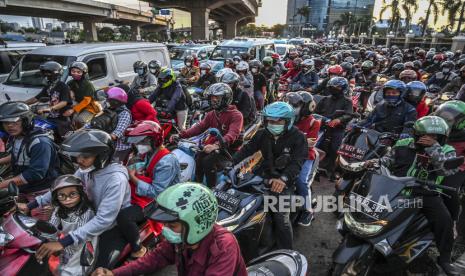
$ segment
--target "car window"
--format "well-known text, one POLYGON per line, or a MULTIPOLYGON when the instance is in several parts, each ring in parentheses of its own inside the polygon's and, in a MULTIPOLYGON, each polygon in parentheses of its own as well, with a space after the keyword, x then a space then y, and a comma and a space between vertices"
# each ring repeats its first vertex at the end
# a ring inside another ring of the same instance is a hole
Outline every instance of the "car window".
POLYGON ((88 67, 89 73, 88 71, 89 78, 90 80, 94 80, 102 78, 106 76, 107 74, 107 70, 106 61, 105 57, 99 57, 97 58, 91 59, 86 62, 88 67))
POLYGON ((156 49, 158 50, 142 50, 142 60, 147 63, 153 60, 157 60, 160 61, 163 66, 167 66, 167 62, 164 55, 162 50, 160 49, 156 49))
POLYGON ((265 56, 270 56, 275 52, 275 48, 274 44, 268 44, 270 45, 265 45, 265 56))
POLYGON ((117 52, 113 53, 113 55, 115 62, 116 67, 118 74, 125 73, 130 73, 134 72, 133 66, 134 62, 138 61, 140 59, 139 56, 138 51, 127 51, 123 52, 117 52))
POLYGON ((256 47, 251 47, 249 53, 252 59, 255 59, 256 57, 256 47))
POLYGON ((7 74, 11 71, 12 67, 10 62, 9 57, 7 52, 2 51, 1 53, 0 51, 0 74, 7 74))

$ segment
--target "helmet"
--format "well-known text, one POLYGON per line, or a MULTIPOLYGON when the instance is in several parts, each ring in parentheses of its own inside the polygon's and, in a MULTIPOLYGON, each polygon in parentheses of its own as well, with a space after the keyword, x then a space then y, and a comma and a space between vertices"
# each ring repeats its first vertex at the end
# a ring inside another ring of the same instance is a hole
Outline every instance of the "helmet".
POLYGON ((242 60, 241 57, 236 55, 237 56, 235 56, 232 58, 234 62, 236 65, 242 60))
POLYGON ((146 63, 142 61, 136 61, 133 65, 134 72, 140 76, 144 76, 147 72, 148 67, 146 63))
POLYGON ((218 209, 217 201, 212 191, 203 185, 196 183, 186 182, 174 185, 167 188, 157 197, 156 204, 149 205, 146 213, 150 219, 163 222, 173 222, 178 221, 183 224, 183 228, 182 239, 184 243, 191 245, 198 243, 210 233, 217 219, 218 209))
POLYGON ((107 100, 113 100, 126 104, 128 100, 128 98, 127 94, 122 88, 118 87, 111 87, 107 92, 107 100))
POLYGON ((316 108, 316 104, 312 95, 312 94, 306 91, 301 91, 297 92, 302 98, 304 105, 302 109, 301 110, 301 115, 303 116, 307 116, 313 113, 314 109, 316 108))
POLYGON ((406 93, 404 96, 405 99, 411 103, 415 103, 415 105, 419 103, 427 91, 427 87, 426 86, 423 82, 419 81, 412 81, 407 84, 406 89, 407 87, 406 93))
POLYGON ((158 83, 160 84, 161 88, 165 88, 171 85, 172 85, 176 78, 175 74, 173 70, 168 68, 162 68, 158 76, 158 83))
POLYGON ((430 93, 434 93, 435 94, 439 93, 442 89, 439 85, 436 84, 432 84, 428 86, 428 90, 430 93))
POLYGON ((294 110, 290 104, 283 102, 279 101, 270 104, 266 106, 265 107, 262 112, 263 116, 265 119, 265 126, 266 128, 267 121, 270 120, 285 120, 286 122, 285 129, 286 129, 290 130, 294 123, 295 118, 295 114, 294 110))
POLYGON ((364 61, 361 66, 362 70, 372 70, 374 67, 374 65, 372 61, 368 60, 366 61, 364 61))
POLYGON ((352 73, 353 69, 353 67, 352 63, 346 62, 342 62, 344 63, 340 63, 342 64, 340 65, 344 71, 344 72, 348 73, 352 73))
POLYGON ((426 116, 421 118, 416 121, 413 127, 415 139, 416 140, 421 136, 431 134, 438 136, 438 142, 443 146, 449 133, 450 129, 447 123, 443 118, 436 116, 426 116))
POLYGON ((343 66, 337 65, 333 65, 328 68, 328 72, 331 76, 331 74, 338 75, 338 76, 342 75, 342 74, 344 70, 342 67, 343 66))
POLYGON ((81 179, 71 174, 67 174, 65 175, 61 175, 56 178, 51 186, 51 192, 53 193, 57 190, 62 188, 74 186, 78 186, 83 187, 83 183, 81 179))
POLYGON ((395 106, 399 104, 402 100, 402 96, 405 92, 406 90, 406 86, 404 82, 399 80, 390 80, 386 82, 383 87, 383 97, 386 103, 391 106, 395 106), (385 93, 385 91, 388 89, 393 89, 399 91, 400 94, 396 100, 387 100, 385 93))
POLYGON ((457 66, 460 68, 465 65, 465 58, 461 59, 460 58, 457 62, 457 66))
POLYGON ((351 56, 347 57, 344 59, 344 62, 348 62, 352 64, 355 63, 355 59, 351 56))
POLYGON ((300 68, 301 64, 303 61, 301 58, 295 58, 293 61, 293 67, 296 68, 300 68))
POLYGON ((336 88, 344 95, 346 95, 348 93, 349 89, 349 85, 347 79, 343 77, 334 77, 330 79, 327 84, 328 89, 336 88))
POLYGON ((219 111, 224 109, 229 105, 231 104, 233 97, 233 93, 231 88, 228 84, 222 83, 216 83, 208 87, 204 94, 209 100, 210 104, 214 109, 219 111), (218 102, 212 102, 211 96, 221 96, 221 100, 218 102))
POLYGON ((57 62, 53 61, 47 61, 39 66, 39 69, 42 75, 46 76, 49 81, 53 81, 58 79, 63 73, 63 69, 62 65, 57 62))
POLYGON ((192 66, 194 62, 194 57, 190 55, 189 55, 185 57, 184 60, 184 64, 187 66, 192 66), (191 63, 188 65, 186 64, 191 63))
POLYGON ((434 115, 443 118, 447 123, 452 131, 461 131, 465 129, 465 102, 457 100, 453 100, 444 103, 440 105, 434 113, 434 115))
MULTIPOLYGON (((0 122, 15 122, 22 119, 22 126, 24 130, 32 130, 34 127, 33 119, 34 115, 31 111, 29 106, 22 102, 7 102, 0 105, 0 122)), ((0 125, 0 129, 4 127, 0 125)))
POLYGON ((314 68, 314 61, 311 59, 308 59, 304 60, 301 64, 302 67, 305 68, 306 68, 307 71, 312 71, 314 68))
POLYGON ((455 66, 454 62, 450 61, 446 61, 441 64, 441 69, 448 68, 452 70, 455 66))
POLYGON ((405 67, 403 63, 397 63, 393 65, 392 68, 393 71, 402 71, 400 72, 404 71, 405 67))
POLYGON ((313 59, 314 63, 314 67, 317 69, 321 69, 324 66, 325 62, 320 58, 315 58, 313 59))
POLYGON ((162 65, 160 61, 156 60, 153 60, 148 63, 148 67, 151 73, 154 74, 158 74, 160 71, 162 67, 162 65))
POLYGON ((220 78, 220 82, 230 85, 234 85, 232 86, 239 84, 240 80, 240 76, 236 73, 231 71, 226 73, 220 78))
POLYGON ((405 69, 408 69, 413 70, 414 68, 414 63, 410 61, 409 62, 405 62, 404 65, 405 69))
POLYGON ((415 70, 419 71, 417 70, 421 69, 422 65, 422 62, 419 60, 415 60, 414 62, 413 60, 413 66, 414 70, 415 70))
POLYGON ((271 58, 275 60, 279 60, 280 59, 280 55, 276 53, 273 53, 271 56, 271 58))
POLYGON ((253 60, 249 62, 249 67, 251 68, 255 68, 260 69, 262 65, 260 61, 256 60, 253 60))
POLYGON ((203 62, 205 63, 200 64, 200 70, 204 70, 208 72, 210 72, 211 68, 210 64, 207 63, 207 62, 203 62))
POLYGON ((450 51, 448 51, 445 53, 445 57, 446 56, 448 60, 450 60, 454 58, 454 53, 450 51))
POLYGON ((445 60, 445 56, 443 54, 439 53, 440 54, 436 54, 433 56, 433 60, 436 64, 437 63, 441 62, 445 60))
POLYGON ((291 105, 294 109, 300 107, 304 104, 303 98, 296 92, 289 92, 285 94, 284 102, 285 102, 291 105))
POLYGON ((239 64, 236 65, 236 70, 239 71, 247 71, 249 68, 249 64, 245 61, 240 61, 239 64))
POLYGON ((230 58, 226 58, 224 61, 224 65, 225 67, 234 66, 234 60, 230 58))
POLYGON ((110 164, 115 150, 114 144, 109 134, 103 131, 99 130, 89 129, 81 130, 75 132, 66 138, 62 143, 60 147, 61 153, 72 157, 72 159, 77 157, 82 154, 90 154, 96 156, 94 163, 95 169, 101 169, 105 167, 110 164))
POLYGON ((417 53, 418 56, 423 57, 426 55, 426 51, 422 49, 419 49, 417 53))
POLYGON ((391 64, 396 65, 394 64, 400 63, 404 64, 402 63, 402 59, 398 57, 395 57, 395 56, 391 58, 391 64))
POLYGON ((417 75, 415 71, 411 70, 405 70, 400 73, 399 77, 402 81, 405 78, 409 79, 406 81, 407 83, 411 81, 417 80, 417 75))
POLYGON ((262 61, 263 66, 271 66, 273 63, 273 58, 268 56, 269 57, 265 57, 262 61))
POLYGON ((146 137, 150 137, 153 142, 153 148, 157 148, 162 145, 163 141, 163 129, 157 122, 151 121, 143 121, 139 123, 134 127, 127 130, 125 136, 128 137, 127 142, 129 144, 136 144, 140 142, 146 138, 146 137))
POLYGON ((83 77, 87 72, 88 74, 88 67, 85 62, 76 61, 72 63, 69 68, 69 75, 71 75, 71 69, 75 68, 81 70, 83 74, 83 77))
POLYGON ((221 82, 222 81, 222 77, 227 73, 233 72, 234 71, 230 68, 224 68, 220 70, 215 74, 217 75, 215 75, 217 82, 221 82))

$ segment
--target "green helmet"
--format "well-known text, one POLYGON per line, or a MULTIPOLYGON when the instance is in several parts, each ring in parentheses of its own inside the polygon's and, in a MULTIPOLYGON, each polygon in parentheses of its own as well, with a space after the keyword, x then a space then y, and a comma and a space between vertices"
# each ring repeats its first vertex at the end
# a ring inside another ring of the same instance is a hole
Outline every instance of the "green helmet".
POLYGON ((375 64, 371 61, 367 60, 368 61, 364 61, 361 66, 362 69, 371 69, 369 70, 373 69, 374 65, 375 64))
POLYGON ((183 234, 183 241, 190 245, 200 242, 204 237, 210 233, 216 221, 218 210, 216 198, 212 192, 206 187, 197 183, 186 182, 171 186, 164 190, 156 199, 157 205, 155 210, 148 211, 148 215, 151 219, 163 222, 170 222, 179 221, 183 223, 185 231, 183 234))
POLYGON ((161 88, 165 88, 169 86, 176 80, 176 76, 173 70, 169 68, 163 67, 165 68, 162 68, 158 76, 158 83, 160 84, 161 88))
POLYGON ((273 64, 273 60, 272 57, 266 56, 268 57, 266 57, 262 60, 262 64, 265 66, 271 66, 273 64))
POLYGON ((440 139, 437 141, 441 144, 444 143, 446 138, 449 134, 449 126, 443 118, 436 116, 426 116, 421 118, 416 121, 413 127, 415 136, 417 137, 429 134, 438 135, 440 139))
POLYGON ((434 113, 434 115, 438 116, 444 119, 447 123, 452 131, 456 130, 460 131, 465 129, 465 102, 457 100, 452 100, 441 104, 438 108, 434 113))

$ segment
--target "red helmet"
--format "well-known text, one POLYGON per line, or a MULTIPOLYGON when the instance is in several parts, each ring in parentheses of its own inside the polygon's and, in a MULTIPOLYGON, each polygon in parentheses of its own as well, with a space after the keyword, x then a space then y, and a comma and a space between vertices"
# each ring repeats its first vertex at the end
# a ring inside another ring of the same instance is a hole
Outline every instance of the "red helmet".
POLYGON ((342 74, 344 70, 343 69, 340 65, 333 65, 328 68, 328 72, 329 74, 340 75, 342 74))
POLYGON ((271 56, 273 59, 278 60, 280 59, 280 55, 276 53, 273 53, 271 56))
POLYGON ((433 60, 437 60, 441 62, 441 61, 445 60, 445 55, 443 54, 435 54, 433 58, 433 60))
POLYGON ((136 144, 140 142, 146 138, 146 137, 150 137, 154 144, 152 145, 156 148, 162 145, 164 137, 162 128, 157 122, 151 121, 143 121, 139 123, 133 128, 129 128, 126 132, 126 136, 128 137, 127 142, 130 144, 136 144))

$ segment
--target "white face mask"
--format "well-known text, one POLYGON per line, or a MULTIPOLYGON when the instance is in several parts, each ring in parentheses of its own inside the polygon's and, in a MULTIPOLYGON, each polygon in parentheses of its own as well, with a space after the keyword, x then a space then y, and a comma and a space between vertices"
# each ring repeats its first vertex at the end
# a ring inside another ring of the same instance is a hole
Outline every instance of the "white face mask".
POLYGON ((202 76, 206 75, 206 71, 205 70, 201 70, 200 75, 202 76))
POLYGON ((189 63, 188 61, 185 65, 188 67, 192 66, 191 65, 190 61, 189 63))
POLYGON ((88 173, 94 170, 95 170, 95 165, 94 167, 93 165, 85 169, 83 169, 79 167, 78 171, 83 174, 88 173))
POLYGON ((150 145, 136 145, 137 150, 139 154, 145 154, 151 151, 152 149, 150 145))
POLYGON ((253 68, 251 69, 252 73, 257 73, 258 71, 258 69, 257 68, 253 68))

